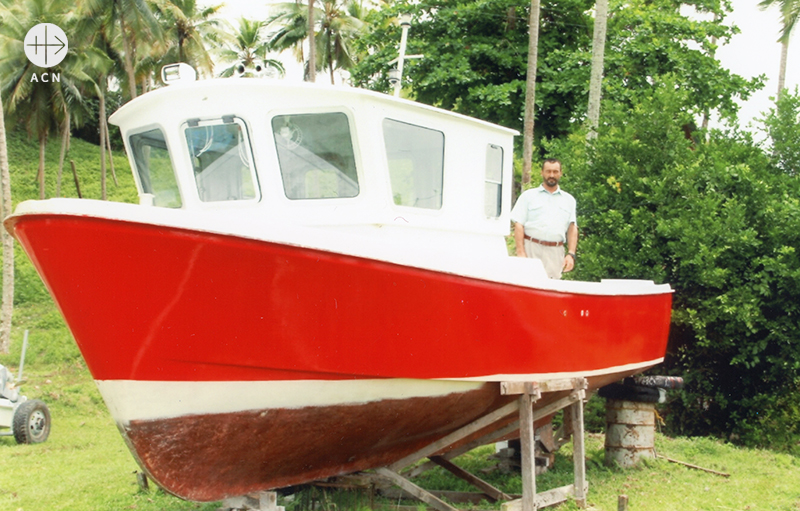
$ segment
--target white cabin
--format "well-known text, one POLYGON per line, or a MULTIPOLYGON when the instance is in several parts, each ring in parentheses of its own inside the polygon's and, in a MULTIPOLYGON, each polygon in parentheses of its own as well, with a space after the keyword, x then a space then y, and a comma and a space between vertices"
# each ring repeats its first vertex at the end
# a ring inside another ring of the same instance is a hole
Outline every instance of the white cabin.
POLYGON ((111 117, 111 122, 120 126, 141 195, 158 207, 199 210, 257 206, 267 214, 289 215, 302 223, 331 225, 411 223, 432 228, 501 235, 508 233, 511 192, 513 141, 515 131, 434 108, 366 90, 249 79, 220 79, 178 84, 151 92, 126 104, 111 117))
POLYGON ((433 107, 361 89, 254 79, 222 79, 180 83, 157 90, 131 101, 111 116, 111 122, 120 127, 143 205, 153 205, 152 222, 187 223, 186 228, 220 231, 261 239, 302 245, 475 276, 488 260, 508 259, 505 238, 510 229, 513 146, 516 131, 433 107))

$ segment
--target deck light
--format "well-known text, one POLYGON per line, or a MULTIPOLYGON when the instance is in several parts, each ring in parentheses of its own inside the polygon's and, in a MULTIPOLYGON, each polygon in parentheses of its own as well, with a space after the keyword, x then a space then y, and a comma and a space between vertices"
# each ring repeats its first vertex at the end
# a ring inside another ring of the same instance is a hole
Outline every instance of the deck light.
POLYGON ((401 78, 401 74, 399 69, 395 67, 396 68, 391 68, 388 72, 388 79, 390 84, 394 89, 400 82, 401 78))
POLYGON ((183 82, 192 82, 197 80, 197 73, 193 67, 185 63, 178 63, 163 66, 161 72, 162 81, 168 85, 172 85, 183 82))

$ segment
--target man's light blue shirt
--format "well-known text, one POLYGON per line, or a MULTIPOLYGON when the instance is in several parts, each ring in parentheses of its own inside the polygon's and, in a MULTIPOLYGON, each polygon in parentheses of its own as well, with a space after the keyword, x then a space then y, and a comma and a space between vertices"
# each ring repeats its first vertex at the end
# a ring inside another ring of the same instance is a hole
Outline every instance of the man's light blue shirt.
POLYGON ((559 187, 554 193, 548 192, 543 186, 527 190, 521 194, 511 212, 511 220, 524 226, 526 235, 539 240, 557 242, 566 242, 566 233, 571 222, 577 225, 576 216, 576 202, 573 196, 559 187))

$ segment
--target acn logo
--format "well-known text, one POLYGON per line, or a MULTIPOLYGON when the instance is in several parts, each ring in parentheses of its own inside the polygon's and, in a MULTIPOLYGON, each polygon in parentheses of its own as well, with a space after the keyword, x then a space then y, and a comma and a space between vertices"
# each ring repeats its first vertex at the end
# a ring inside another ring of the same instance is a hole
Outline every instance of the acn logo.
POLYGON ((27 57, 34 65, 44 68, 52 67, 60 63, 65 57, 68 51, 68 43, 66 35, 60 27, 51 23, 40 23, 29 30, 24 39, 24 50, 27 57))

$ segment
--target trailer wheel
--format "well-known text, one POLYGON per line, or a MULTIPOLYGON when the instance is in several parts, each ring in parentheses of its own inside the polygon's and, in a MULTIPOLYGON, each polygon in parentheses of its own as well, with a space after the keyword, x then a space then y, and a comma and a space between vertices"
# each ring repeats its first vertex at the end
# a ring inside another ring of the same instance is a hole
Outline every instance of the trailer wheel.
POLYGON ((51 424, 51 419, 49 410, 45 403, 39 400, 31 400, 23 402, 16 410, 13 419, 13 432, 17 443, 22 444, 40 443, 45 441, 49 435, 51 424))

